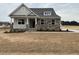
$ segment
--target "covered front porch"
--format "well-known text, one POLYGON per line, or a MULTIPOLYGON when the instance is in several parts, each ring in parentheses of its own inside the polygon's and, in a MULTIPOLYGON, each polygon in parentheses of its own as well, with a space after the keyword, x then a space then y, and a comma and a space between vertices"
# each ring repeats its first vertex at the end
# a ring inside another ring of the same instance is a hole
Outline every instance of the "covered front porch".
POLYGON ((14 30, 26 30, 24 31, 32 30, 36 30, 37 26, 37 22, 38 18, 36 17, 14 17, 12 18, 11 19, 11 28, 12 32, 14 30))

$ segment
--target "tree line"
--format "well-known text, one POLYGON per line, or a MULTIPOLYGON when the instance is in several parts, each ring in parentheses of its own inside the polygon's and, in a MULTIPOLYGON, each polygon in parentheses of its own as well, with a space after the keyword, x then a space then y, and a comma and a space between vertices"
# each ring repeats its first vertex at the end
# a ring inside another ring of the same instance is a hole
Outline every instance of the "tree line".
POLYGON ((0 26, 3 25, 10 25, 10 23, 8 22, 0 22, 0 26))
POLYGON ((79 22, 75 21, 61 21, 62 25, 77 25, 78 27, 79 23, 79 22))

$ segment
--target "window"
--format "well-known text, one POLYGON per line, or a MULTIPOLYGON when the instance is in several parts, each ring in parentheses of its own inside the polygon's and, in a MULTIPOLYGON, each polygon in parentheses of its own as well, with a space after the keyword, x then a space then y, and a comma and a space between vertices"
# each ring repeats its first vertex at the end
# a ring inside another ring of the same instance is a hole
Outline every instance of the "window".
POLYGON ((42 18, 41 20, 41 24, 44 24, 44 20, 42 18))
POLYGON ((24 19, 18 19, 18 24, 24 24, 24 19))
POLYGON ((55 22, 55 20, 52 20, 52 24, 56 23, 55 22))
POLYGON ((51 15, 51 11, 45 11, 44 14, 44 16, 50 16, 51 15))

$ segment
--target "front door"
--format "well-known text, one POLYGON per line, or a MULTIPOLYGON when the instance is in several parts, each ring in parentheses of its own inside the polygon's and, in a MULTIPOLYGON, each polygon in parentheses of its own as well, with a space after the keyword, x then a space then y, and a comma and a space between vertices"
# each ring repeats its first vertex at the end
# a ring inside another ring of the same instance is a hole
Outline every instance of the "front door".
POLYGON ((35 20, 36 19, 32 18, 30 19, 29 20, 29 27, 31 28, 35 28, 35 20))

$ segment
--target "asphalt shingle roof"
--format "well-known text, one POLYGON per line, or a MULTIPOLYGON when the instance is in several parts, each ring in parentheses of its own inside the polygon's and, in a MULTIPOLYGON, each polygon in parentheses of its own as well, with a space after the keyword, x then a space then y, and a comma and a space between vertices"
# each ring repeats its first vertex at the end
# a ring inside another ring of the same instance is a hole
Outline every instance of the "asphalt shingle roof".
MULTIPOLYGON (((34 11, 33 12, 32 14, 34 14, 34 13, 39 16, 42 17, 56 17, 60 18, 60 16, 58 16, 55 12, 53 8, 29 8, 30 11, 34 11), (51 13, 51 15, 49 15, 45 16, 44 13, 45 12, 47 11, 50 11, 51 13)), ((10 16, 14 15, 12 14, 16 12, 14 11, 16 11, 23 6, 26 8, 27 8, 26 5, 22 4, 12 12, 9 16, 10 16)), ((27 15, 30 16, 31 15, 32 16, 31 14, 27 15)), ((20 14, 19 16, 21 16, 20 14)), ((16 15, 15 14, 15 16, 16 16, 16 15)))
POLYGON ((30 8, 32 11, 41 17, 59 17, 58 14, 57 16, 53 8, 30 8), (46 11, 51 11, 51 15, 49 16, 45 16, 43 13, 46 11))

